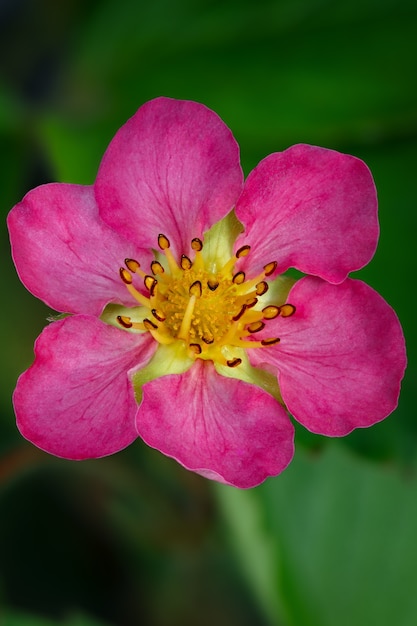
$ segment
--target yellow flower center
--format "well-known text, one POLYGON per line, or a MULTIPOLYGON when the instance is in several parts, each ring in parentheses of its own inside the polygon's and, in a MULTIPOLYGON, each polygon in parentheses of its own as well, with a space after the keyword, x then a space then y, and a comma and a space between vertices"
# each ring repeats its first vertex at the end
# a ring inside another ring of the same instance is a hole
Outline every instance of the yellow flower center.
POLYGON ((125 259, 125 267, 120 269, 120 276, 132 296, 145 308, 146 315, 140 323, 125 315, 117 315, 117 321, 124 328, 149 332, 158 343, 165 345, 181 342, 185 346, 188 356, 194 359, 198 358, 233 367, 239 366, 243 359, 236 357, 230 358, 230 348, 261 348, 279 343, 279 337, 268 337, 258 341, 254 340, 253 335, 264 329, 267 321, 278 316, 288 317, 294 313, 295 307, 290 304, 261 306, 260 300, 269 288, 266 278, 275 271, 277 264, 274 260, 266 264, 258 276, 247 280, 244 272, 234 270, 238 259, 250 253, 250 245, 243 246, 217 271, 212 264, 206 261, 202 253, 203 243, 198 237, 192 240, 191 245, 194 255, 192 259, 184 254, 177 262, 170 249, 170 242, 165 235, 159 234, 158 242, 162 258, 151 263, 150 273, 145 273, 135 259, 125 259), (147 295, 143 294, 134 284, 134 276, 142 279, 147 295))

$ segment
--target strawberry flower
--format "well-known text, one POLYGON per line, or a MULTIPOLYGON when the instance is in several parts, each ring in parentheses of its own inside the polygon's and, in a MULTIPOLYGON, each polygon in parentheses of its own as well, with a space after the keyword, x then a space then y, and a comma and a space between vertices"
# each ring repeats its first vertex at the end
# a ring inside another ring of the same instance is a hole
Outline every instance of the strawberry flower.
POLYGON ((215 113, 198 103, 158 98, 143 105, 117 133, 105 153, 94 185, 48 184, 33 189, 10 212, 8 220, 14 262, 23 285, 54 310, 67 314, 48 325, 35 343, 35 362, 18 380, 13 399, 18 426, 23 436, 45 451, 69 459, 95 458, 118 452, 138 437, 189 469, 215 480, 247 489, 284 470, 293 456, 294 429, 289 414, 313 432, 336 437, 383 420, 396 406, 405 364, 404 340, 398 318, 386 302, 365 283, 346 277, 370 261, 376 248, 378 236, 376 192, 370 171, 360 159, 321 148, 301 144, 264 158, 243 183, 238 146, 230 131, 215 113), (296 282, 283 273, 292 266, 307 275, 296 282))

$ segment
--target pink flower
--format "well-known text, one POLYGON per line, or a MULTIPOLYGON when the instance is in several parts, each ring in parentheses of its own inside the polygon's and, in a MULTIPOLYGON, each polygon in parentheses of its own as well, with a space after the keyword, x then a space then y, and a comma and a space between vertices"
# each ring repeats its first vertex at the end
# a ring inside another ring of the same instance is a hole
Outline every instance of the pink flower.
POLYGON ((131 443, 136 437, 202 475, 245 489, 283 471, 293 457, 293 428, 288 413, 313 432, 336 437, 380 421, 395 409, 405 365, 404 341, 398 318, 386 302, 367 285, 346 275, 370 262, 378 242, 377 197, 369 169, 359 159, 318 147, 297 145, 264 158, 243 184, 238 147, 230 131, 215 113, 198 103, 160 98, 147 103, 119 130, 106 151, 94 185, 48 184, 30 191, 8 216, 14 261, 21 280, 32 293, 57 311, 72 314, 51 323, 36 341, 34 364, 19 378, 13 398, 18 426, 23 436, 50 453, 74 460, 110 455, 131 443), (292 266, 308 275, 297 282, 281 274, 292 266))

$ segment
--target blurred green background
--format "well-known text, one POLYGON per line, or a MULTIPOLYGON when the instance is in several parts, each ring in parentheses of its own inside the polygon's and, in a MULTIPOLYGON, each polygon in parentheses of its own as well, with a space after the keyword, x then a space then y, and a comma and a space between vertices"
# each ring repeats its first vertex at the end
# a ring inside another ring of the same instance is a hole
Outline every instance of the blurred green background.
POLYGON ((159 95, 198 100, 213 108, 231 128, 240 144, 246 174, 265 155, 298 142, 314 143, 363 157, 373 172, 379 193, 381 238, 374 260, 358 274, 379 291, 396 309, 404 327, 408 347, 409 365, 398 410, 383 423, 336 441, 312 435, 297 426, 295 460, 284 474, 249 492, 218 486, 190 473, 139 442, 112 458, 78 463, 51 458, 22 439, 15 428, 11 397, 16 378, 33 360, 33 343, 51 311, 27 293, 16 277, 10 258, 7 230, 2 218, 0 430, 0 626, 201 626, 414 626, 417 622, 417 459, 415 277, 417 129, 417 5, 411 0, 351 0, 346 4, 325 0, 115 0, 2 0, 0 4, 0 199, 2 216, 32 187, 51 180, 92 184, 102 154, 115 131, 144 101, 159 95))

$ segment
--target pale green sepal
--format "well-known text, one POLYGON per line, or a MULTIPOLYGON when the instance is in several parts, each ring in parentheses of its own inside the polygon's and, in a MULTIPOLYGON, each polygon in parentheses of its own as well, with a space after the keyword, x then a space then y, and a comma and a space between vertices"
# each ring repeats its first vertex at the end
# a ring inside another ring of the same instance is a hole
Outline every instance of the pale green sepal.
POLYGON ((61 313, 59 314, 52 314, 50 315, 45 319, 49 322, 53 322, 62 320, 68 317, 71 317, 72 314, 68 313, 61 313))
POLYGON ((243 226, 236 216, 233 209, 226 216, 211 227, 204 235, 204 245, 202 253, 208 270, 214 274, 219 271, 224 265, 233 255, 233 245, 237 237, 243 230, 243 226))
MULTIPOLYGON (((132 322, 139 323, 143 322, 144 319, 149 316, 149 311, 145 306, 127 307, 117 304, 108 304, 99 318, 107 324, 112 325, 120 329, 121 327, 117 320, 117 316, 127 316, 131 318, 132 322)), ((135 329, 122 329, 132 333, 145 332, 147 331, 139 331, 135 329)))
POLYGON ((215 369, 220 375, 241 380, 250 384, 258 386, 271 395, 284 406, 276 375, 259 368, 254 367, 251 365, 245 350, 241 348, 233 348, 225 347, 222 351, 227 360, 231 360, 234 358, 238 358, 242 359, 242 363, 235 367, 230 367, 214 362, 215 369))
POLYGON ((262 297, 260 300, 262 304, 262 308, 269 305, 281 306, 287 302, 289 292, 293 286, 298 280, 287 275, 280 275, 271 281, 268 281, 269 289, 262 297))
POLYGON ((157 378, 172 374, 181 374, 188 370, 194 363, 194 359, 188 356, 188 351, 183 341, 175 341, 168 345, 160 344, 157 349, 154 355, 147 365, 134 373, 132 380, 136 402, 140 404, 142 397, 142 388, 144 384, 157 378))

